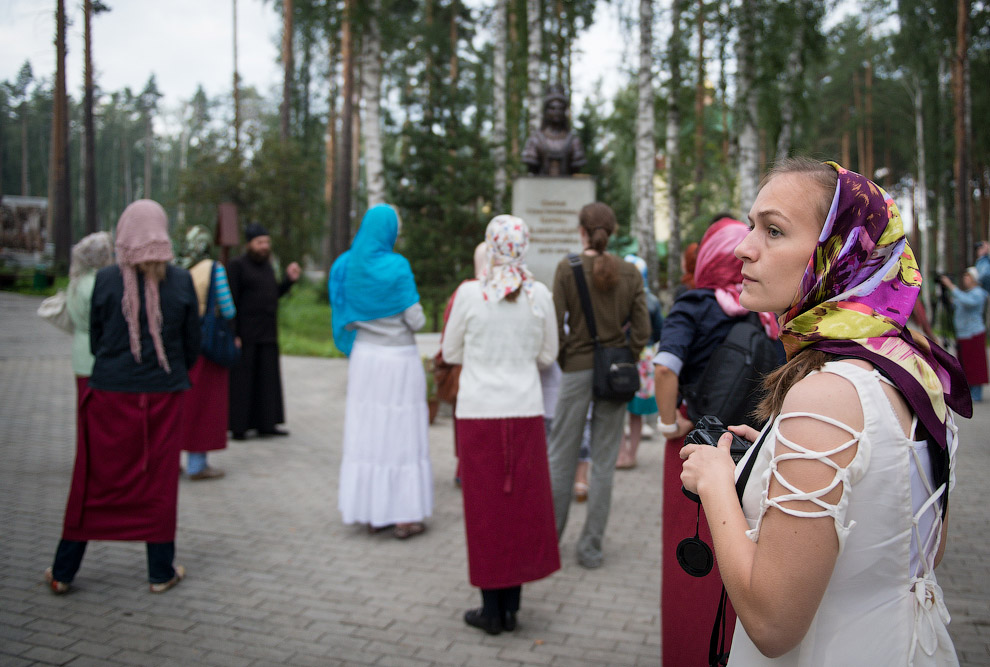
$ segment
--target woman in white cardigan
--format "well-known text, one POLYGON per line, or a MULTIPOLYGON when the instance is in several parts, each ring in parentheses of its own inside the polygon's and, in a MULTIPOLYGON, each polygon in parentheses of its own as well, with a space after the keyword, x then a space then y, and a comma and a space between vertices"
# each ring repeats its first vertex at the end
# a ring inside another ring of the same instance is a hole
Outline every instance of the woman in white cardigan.
POLYGON ((482 608, 466 611, 465 622, 492 635, 515 629, 522 584, 548 576, 560 567, 547 457, 539 369, 550 365, 557 356, 558 342, 555 313, 550 293, 544 284, 534 281, 524 262, 529 236, 527 225, 519 218, 502 214, 491 221, 486 231, 487 272, 480 280, 466 282, 459 286, 441 345, 445 361, 462 364, 456 412, 470 582, 482 589, 482 608))

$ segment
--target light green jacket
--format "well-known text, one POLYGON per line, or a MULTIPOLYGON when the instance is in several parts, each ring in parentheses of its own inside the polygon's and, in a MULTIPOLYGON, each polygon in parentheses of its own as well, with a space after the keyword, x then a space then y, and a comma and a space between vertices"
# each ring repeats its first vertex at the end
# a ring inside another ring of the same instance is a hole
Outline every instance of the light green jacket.
POLYGON ((90 351, 90 318, 91 302, 95 283, 96 271, 92 271, 71 282, 67 290, 67 297, 66 306, 74 328, 72 346, 72 365, 74 373, 79 376, 91 376, 95 358, 90 351))

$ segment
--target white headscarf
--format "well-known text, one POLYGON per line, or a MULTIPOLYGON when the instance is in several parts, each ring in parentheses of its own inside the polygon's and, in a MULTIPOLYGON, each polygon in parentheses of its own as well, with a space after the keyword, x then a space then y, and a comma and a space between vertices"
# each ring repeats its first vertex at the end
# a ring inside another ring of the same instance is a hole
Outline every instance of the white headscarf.
POLYGON ((488 301, 496 302, 517 290, 521 286, 531 305, 533 304, 533 274, 526 268, 525 259, 529 241, 529 228, 522 219, 509 215, 499 215, 491 220, 486 230, 485 240, 488 265, 486 275, 481 279, 484 298, 488 301))

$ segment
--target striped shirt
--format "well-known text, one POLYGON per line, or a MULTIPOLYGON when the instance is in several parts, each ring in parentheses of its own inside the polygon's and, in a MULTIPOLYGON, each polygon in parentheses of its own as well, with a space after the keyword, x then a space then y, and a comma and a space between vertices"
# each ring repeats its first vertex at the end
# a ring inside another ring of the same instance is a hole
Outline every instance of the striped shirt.
POLYGON ((214 262, 214 274, 213 278, 215 290, 214 295, 222 317, 225 319, 230 320, 234 318, 236 314, 236 310, 229 286, 226 271, 220 262, 214 262))

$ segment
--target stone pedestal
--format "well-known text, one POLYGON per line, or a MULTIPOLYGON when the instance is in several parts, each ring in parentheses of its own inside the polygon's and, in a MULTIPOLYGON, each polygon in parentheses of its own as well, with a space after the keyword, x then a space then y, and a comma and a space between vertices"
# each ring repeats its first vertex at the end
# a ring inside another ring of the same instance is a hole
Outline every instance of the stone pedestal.
POLYGON ((512 214, 523 219, 530 228, 531 236, 526 262, 536 279, 551 289, 556 265, 569 252, 581 252, 581 245, 578 230, 578 214, 581 208, 595 200, 595 180, 585 176, 563 177, 530 176, 517 178, 513 185, 512 214))

